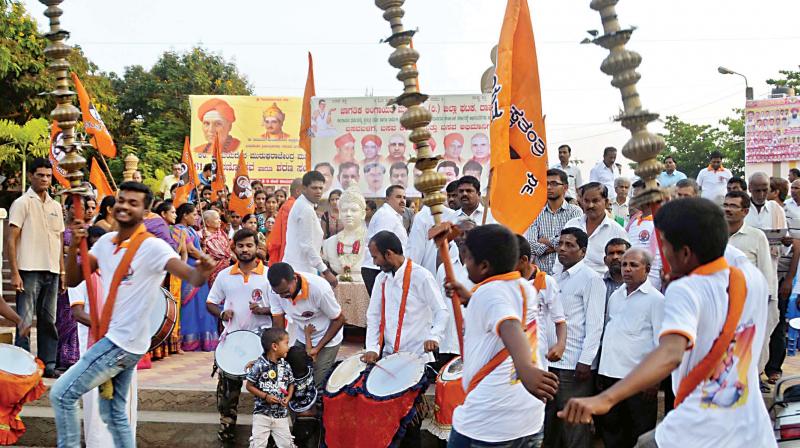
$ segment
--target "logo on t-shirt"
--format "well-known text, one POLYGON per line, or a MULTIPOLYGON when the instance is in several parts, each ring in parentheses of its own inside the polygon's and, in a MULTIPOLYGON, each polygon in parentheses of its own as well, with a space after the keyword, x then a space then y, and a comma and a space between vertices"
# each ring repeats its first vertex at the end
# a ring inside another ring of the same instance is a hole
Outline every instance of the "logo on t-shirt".
POLYGON ((254 289, 251 294, 251 302, 260 302, 262 298, 262 291, 259 289, 254 289))
POLYGON ((306 311, 301 314, 301 316, 304 318, 311 318, 316 314, 312 311, 306 311))
POLYGON ((647 243, 650 239, 650 232, 647 230, 641 230, 639 234, 639 238, 640 242, 645 243, 647 243))
POLYGON ((701 407, 708 408, 734 408, 745 404, 748 394, 748 372, 752 357, 752 347, 755 334, 755 326, 752 320, 739 326, 722 360, 712 373, 703 383, 701 387, 701 407))

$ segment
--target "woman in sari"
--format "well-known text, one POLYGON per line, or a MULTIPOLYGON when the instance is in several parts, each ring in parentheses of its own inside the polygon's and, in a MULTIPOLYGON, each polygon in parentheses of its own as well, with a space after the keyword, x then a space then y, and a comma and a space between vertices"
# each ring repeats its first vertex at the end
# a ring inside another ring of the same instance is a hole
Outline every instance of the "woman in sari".
MULTIPOLYGON (((182 300, 180 322, 182 342, 182 350, 187 351, 214 351, 218 342, 218 335, 216 318, 207 311, 205 302, 209 292, 209 287, 207 283, 197 289, 188 282, 184 281, 181 286, 181 296, 182 300)), ((187 262, 190 266, 195 266, 202 253, 202 247, 200 234, 195 229, 198 219, 197 209, 194 205, 186 203, 177 208, 176 215, 176 228, 184 233, 188 257, 187 262)))
POLYGON ((330 192, 328 200, 328 210, 323 213, 321 218, 320 218, 325 239, 337 234, 343 229, 343 225, 340 220, 339 217, 338 201, 342 194, 341 190, 336 189, 330 192))
POLYGON ((210 275, 208 281, 209 287, 213 286, 216 276, 224 269, 231 265, 231 260, 230 241, 227 236, 227 232, 223 229, 220 214, 214 210, 208 210, 203 213, 203 220, 205 227, 203 244, 206 254, 210 255, 216 262, 216 266, 210 275))
POLYGON ((106 232, 115 231, 116 229, 116 221, 113 215, 113 208, 116 202, 115 198, 112 194, 104 197, 100 204, 94 225, 103 228, 106 232))
MULTIPOLYGON (((174 275, 168 274, 165 286, 170 292, 177 303, 177 311, 176 322, 171 335, 163 345, 169 354, 182 354, 180 330, 181 292, 181 280, 174 275)), ((168 200, 159 205, 155 213, 162 217, 169 227, 171 235, 178 245, 177 251, 180 256, 182 261, 186 262, 188 258, 185 233, 175 226, 177 216, 176 211, 171 201, 168 200)))

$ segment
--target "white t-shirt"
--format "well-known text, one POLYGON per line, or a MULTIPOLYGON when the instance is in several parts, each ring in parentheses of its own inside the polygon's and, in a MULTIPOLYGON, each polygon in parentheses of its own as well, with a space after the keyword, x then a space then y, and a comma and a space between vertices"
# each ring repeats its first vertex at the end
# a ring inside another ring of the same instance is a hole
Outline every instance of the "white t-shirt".
POLYGON ((702 198, 708 199, 718 204, 721 204, 727 191, 727 182, 731 179, 732 175, 731 171, 726 168, 722 167, 718 170, 714 171, 710 167, 701 170, 698 174, 696 180, 701 189, 700 194, 702 198))
MULTIPOLYGON (((142 243, 132 261, 128 272, 119 285, 117 296, 108 331, 105 336, 116 345, 126 351, 135 354, 144 354, 148 350, 154 329, 150 328, 150 323, 146 318, 150 313, 155 300, 161 299, 160 286, 166 273, 165 266, 170 259, 179 259, 178 255, 165 241, 151 236, 142 243)), ((102 280, 104 292, 110 291, 113 275, 127 249, 121 247, 119 251, 113 240, 118 232, 109 232, 101 237, 94 245, 90 252, 97 259, 98 269, 104 273, 102 280)), ((144 230, 144 225, 139 229, 144 230)))
MULTIPOLYGON (((317 329, 312 335, 312 342, 315 346, 322 339, 330 325, 330 321, 340 316, 342 312, 341 307, 337 301, 330 285, 325 279, 311 273, 295 272, 303 280, 297 283, 300 290, 294 299, 283 298, 274 293, 270 287, 269 299, 272 315, 285 315, 291 326, 289 333, 295 335, 297 341, 305 344, 304 327, 310 323, 317 329)), ((325 347, 332 347, 340 344, 343 338, 343 331, 341 327, 336 334, 325 347)))
MULTIPOLYGON (((498 442, 507 441, 535 434, 541 430, 544 419, 544 403, 529 393, 516 378, 512 360, 510 356, 485 377, 467 397, 464 403, 455 409, 453 417, 453 429, 470 438, 486 442, 498 442)), ((536 290, 524 279, 504 281, 493 281, 482 286, 474 293, 466 310, 464 343, 465 347, 463 377, 463 384, 466 391, 470 382, 482 367, 504 347, 499 331, 500 324, 507 319, 522 320, 522 297, 520 293, 520 284, 527 296, 527 323, 537 319, 536 290)), ((541 368, 536 345, 532 349, 537 367, 541 368)))
MULTIPOLYGON (((445 277, 444 265, 440 265, 437 271, 436 278, 437 285, 440 287, 440 291, 447 308, 447 324, 444 331, 442 339, 439 345, 439 353, 460 354, 460 348, 458 344, 458 338, 452 301, 446 294, 444 289, 445 277)), ((469 279, 468 273, 459 258, 452 260, 452 264, 455 277, 455 280, 469 290, 475 285, 469 279)), ((465 308, 461 305, 462 317, 465 313, 465 308)))
MULTIPOLYGON (((753 266, 741 265, 747 284, 747 297, 731 349, 712 376, 705 380, 674 410, 668 414, 656 429, 656 441, 659 447, 724 447, 728 448, 771 447, 776 446, 770 420, 759 389, 758 355, 764 342, 767 316, 767 284, 762 275, 753 266)), ((679 334, 686 336, 691 345, 684 355, 681 364, 672 374, 673 391, 677 392, 684 377, 704 358, 719 335, 727 315, 728 301, 727 291, 729 270, 725 269, 709 275, 692 274, 670 283, 666 291, 664 315, 660 335, 679 334)))
POLYGON ((245 330, 256 331, 262 328, 268 328, 272 326, 271 316, 253 315, 250 309, 250 303, 256 303, 261 307, 270 307, 268 293, 271 289, 267 276, 267 271, 263 264, 259 261, 257 268, 247 276, 243 275, 239 269, 238 263, 221 271, 218 275, 207 297, 207 302, 217 305, 223 304, 222 311, 233 310, 233 316, 229 322, 222 321, 228 331, 245 330))

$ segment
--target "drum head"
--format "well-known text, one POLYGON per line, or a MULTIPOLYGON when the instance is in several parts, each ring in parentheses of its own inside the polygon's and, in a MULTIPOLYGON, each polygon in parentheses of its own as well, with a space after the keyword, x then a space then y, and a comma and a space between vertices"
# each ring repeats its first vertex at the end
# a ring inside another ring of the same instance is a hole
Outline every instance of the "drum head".
POLYGON ((461 380, 462 376, 463 367, 463 363, 462 358, 458 356, 446 364, 441 370, 440 377, 442 381, 452 381, 461 380))
POLYGON ((23 349, 12 345, 0 343, 0 370, 11 374, 27 376, 35 373, 38 367, 34 357, 29 353, 23 349))
POLYGON ((160 329, 165 319, 167 312, 167 304, 164 297, 172 297, 170 293, 162 288, 160 290, 161 294, 155 299, 150 312, 148 320, 149 326, 149 332, 151 335, 160 329))
POLYGON ((215 361, 218 368, 228 375, 240 377, 245 375, 245 368, 248 363, 257 359, 262 355, 263 351, 260 338, 256 333, 244 330, 239 330, 227 334, 222 342, 220 342, 215 351, 215 361))
POLYGON ((789 326, 792 328, 796 329, 800 329, 800 317, 796 318, 794 318, 789 320, 789 326))
POLYGON ((324 389, 329 393, 335 393, 339 391, 343 388, 355 382, 366 368, 366 364, 361 359, 362 353, 357 354, 347 358, 338 365, 331 374, 324 389))
POLYGON ((415 354, 402 352, 390 355, 385 358, 380 360, 372 369, 369 374, 366 381, 366 389, 369 394, 380 397, 387 397, 404 391, 419 383, 423 377, 426 363, 423 359, 415 354))
POLYGON ((313 369, 309 368, 308 373, 302 378, 295 378, 295 390, 293 396, 288 405, 289 409, 297 413, 305 412, 311 408, 317 400, 318 392, 313 379, 313 369))

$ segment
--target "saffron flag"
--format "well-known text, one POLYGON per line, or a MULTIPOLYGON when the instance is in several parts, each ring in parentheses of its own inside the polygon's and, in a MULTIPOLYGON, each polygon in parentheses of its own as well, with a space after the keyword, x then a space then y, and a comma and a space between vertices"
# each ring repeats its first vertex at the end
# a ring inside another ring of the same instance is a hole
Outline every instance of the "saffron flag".
POLYGON ((546 203, 546 185, 547 157, 538 65, 530 14, 526 0, 508 0, 498 46, 496 72, 493 80, 490 133, 491 149, 490 203, 492 214, 498 221, 517 233, 522 233, 532 224, 546 203))
POLYGON ((67 155, 63 150, 63 142, 62 131, 58 125, 58 122, 54 120, 51 126, 51 133, 50 140, 51 142, 49 154, 49 159, 53 168, 52 171, 54 177, 63 188, 70 189, 70 184, 66 177, 66 171, 59 166, 60 161, 67 155))
POLYGON ((305 159, 306 171, 311 171, 311 138, 312 134, 311 123, 311 98, 315 96, 314 78, 313 71, 313 62, 311 53, 309 51, 308 56, 308 70, 302 106, 299 141, 299 145, 305 152, 305 159))
POLYGON ((97 191, 97 195, 96 199, 98 204, 107 196, 112 196, 115 194, 106 177, 105 174, 99 165, 96 158, 92 158, 89 177, 89 181, 93 184, 97 191))
POLYGON ((196 188, 198 184, 198 178, 193 160, 188 136, 186 136, 181 161, 181 174, 178 182, 179 186, 176 190, 173 202, 175 208, 189 201, 189 197, 196 188))
POLYGON ((213 147, 212 170, 212 175, 213 177, 211 182, 212 192, 212 196, 211 198, 212 202, 218 200, 218 192, 225 189, 225 176, 223 164, 221 145, 219 141, 219 135, 217 134, 214 138, 213 147))
POLYGON ((236 212, 241 217, 255 212, 254 196, 249 177, 247 164, 246 164, 243 151, 240 151, 239 159, 236 173, 233 184, 233 189, 229 204, 229 209, 236 212))
POLYGON ((88 93, 75 73, 73 71, 71 74, 79 99, 85 132, 92 136, 91 143, 100 153, 107 157, 111 158, 116 157, 116 147, 112 138, 100 115, 89 97, 88 93))

